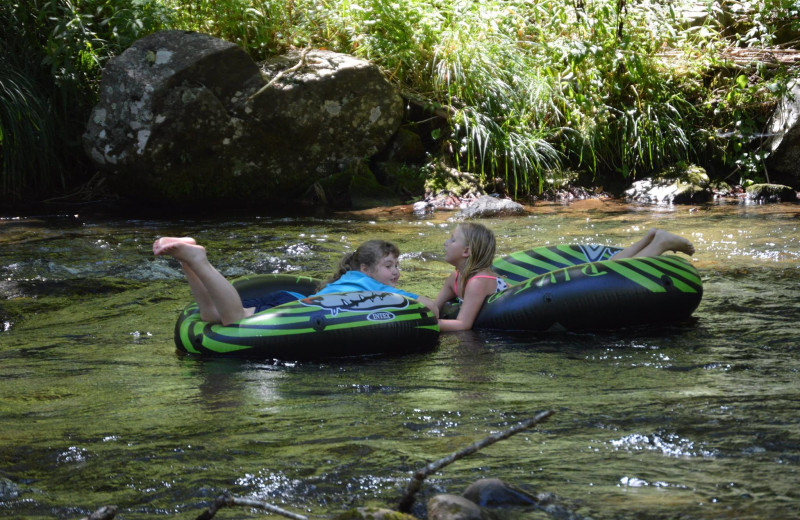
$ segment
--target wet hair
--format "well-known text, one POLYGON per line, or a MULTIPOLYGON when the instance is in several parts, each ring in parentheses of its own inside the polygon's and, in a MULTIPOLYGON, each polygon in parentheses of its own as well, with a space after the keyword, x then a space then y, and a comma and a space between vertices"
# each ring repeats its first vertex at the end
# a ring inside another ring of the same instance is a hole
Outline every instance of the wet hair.
POLYGON ((467 222, 458 224, 458 229, 460 229, 465 241, 465 245, 469 248, 469 254, 459 280, 459 293, 463 296, 468 281, 475 275, 484 270, 491 270, 496 251, 496 240, 493 232, 489 229, 481 224, 467 222))
POLYGON ((360 270, 361 265, 366 265, 371 268, 376 266, 382 259, 389 255, 399 257, 400 253, 399 249, 395 244, 382 240, 377 239, 364 242, 354 251, 344 255, 337 268, 329 279, 322 284, 319 289, 338 280, 343 275, 348 271, 354 270, 356 271, 360 270))

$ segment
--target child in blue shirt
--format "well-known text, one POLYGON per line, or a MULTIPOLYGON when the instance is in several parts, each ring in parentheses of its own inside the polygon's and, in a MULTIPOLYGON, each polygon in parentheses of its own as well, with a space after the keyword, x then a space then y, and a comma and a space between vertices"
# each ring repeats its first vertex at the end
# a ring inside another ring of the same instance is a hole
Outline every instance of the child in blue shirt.
MULTIPOLYGON (((255 299, 243 301, 234 287, 208 260, 205 249, 190 237, 164 237, 153 242, 154 255, 168 255, 177 259, 183 268, 193 296, 198 305, 203 321, 228 325, 266 309, 305 297, 301 294, 284 291, 255 299)), ((400 294, 416 300, 434 311, 438 316, 438 310, 433 301, 428 298, 395 288, 399 278, 399 249, 394 244, 381 240, 371 240, 364 243, 355 251, 344 256, 334 274, 315 295, 351 291, 379 291, 400 294)))

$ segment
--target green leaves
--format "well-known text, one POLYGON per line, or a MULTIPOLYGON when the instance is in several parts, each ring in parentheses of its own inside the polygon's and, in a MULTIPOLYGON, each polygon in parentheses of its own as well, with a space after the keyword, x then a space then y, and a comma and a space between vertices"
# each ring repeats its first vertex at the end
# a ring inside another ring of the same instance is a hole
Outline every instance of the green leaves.
POLYGON ((747 76, 741 75, 740 75, 736 77, 736 84, 739 88, 744 89, 748 86, 748 80, 747 76))
POLYGON ((0 161, 2 168, 0 175, 0 192, 5 196, 17 199, 29 189, 45 190, 56 183, 63 183, 58 163, 48 151, 54 145, 55 131, 49 106, 34 84, 4 57, 0 54, 0 161))

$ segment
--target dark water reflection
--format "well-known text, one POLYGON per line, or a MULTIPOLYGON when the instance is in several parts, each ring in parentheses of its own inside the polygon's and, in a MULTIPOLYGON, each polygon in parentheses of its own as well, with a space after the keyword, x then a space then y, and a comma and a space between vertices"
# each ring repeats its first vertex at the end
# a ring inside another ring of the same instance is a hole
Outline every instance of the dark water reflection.
MULTIPOLYGON (((151 258, 150 245, 157 235, 191 234, 208 246, 211 258, 228 277, 253 272, 298 271, 323 277, 341 253, 368 237, 392 237, 403 249, 403 288, 433 295, 450 267, 437 260, 452 224, 445 215, 422 218, 391 212, 341 215, 325 219, 264 218, 175 221, 137 220, 103 221, 74 215, 0 220, 0 513, 12 518, 78 518, 103 505, 116 503, 127 520, 160 516, 196 517, 209 499, 226 489, 320 518, 359 504, 395 507, 412 471, 547 408, 558 412, 538 429, 513 437, 454 464, 428 480, 418 503, 437 492, 459 493, 476 478, 497 476, 529 489, 555 492, 568 509, 593 518, 795 518, 800 499, 799 349, 796 339, 800 307, 800 238, 797 205, 642 208, 595 202, 570 206, 541 206, 522 218, 492 220, 503 254, 535 244, 583 241, 626 245, 654 224, 691 237, 699 249, 694 262, 704 278, 705 296, 691 322, 597 334, 558 333, 530 335, 471 332, 444 335, 438 349, 427 354, 321 363, 195 359, 174 354, 172 324, 190 295, 175 263, 151 258)), ((513 518, 543 518, 543 512, 513 511, 513 518)), ((264 515, 240 509, 229 517, 246 518, 264 515)))

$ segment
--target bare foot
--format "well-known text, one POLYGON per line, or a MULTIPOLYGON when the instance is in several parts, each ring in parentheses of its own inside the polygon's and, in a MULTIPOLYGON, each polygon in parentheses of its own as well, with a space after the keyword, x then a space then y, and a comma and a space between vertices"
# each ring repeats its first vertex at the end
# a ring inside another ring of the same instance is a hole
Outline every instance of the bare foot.
POLYGON ((153 245, 153 251, 156 256, 160 255, 168 251, 166 251, 169 246, 179 242, 192 245, 196 245, 196 241, 190 237, 163 237, 156 240, 153 245))
POLYGON ((205 248, 199 245, 192 239, 187 237, 181 238, 166 237, 161 239, 154 244, 154 254, 159 255, 165 254, 191 266, 197 266, 200 262, 207 261, 205 248))
POLYGON ((691 242, 687 239, 678 235, 659 229, 656 233, 654 240, 662 246, 664 251, 682 252, 690 256, 694 254, 695 248, 691 242))

